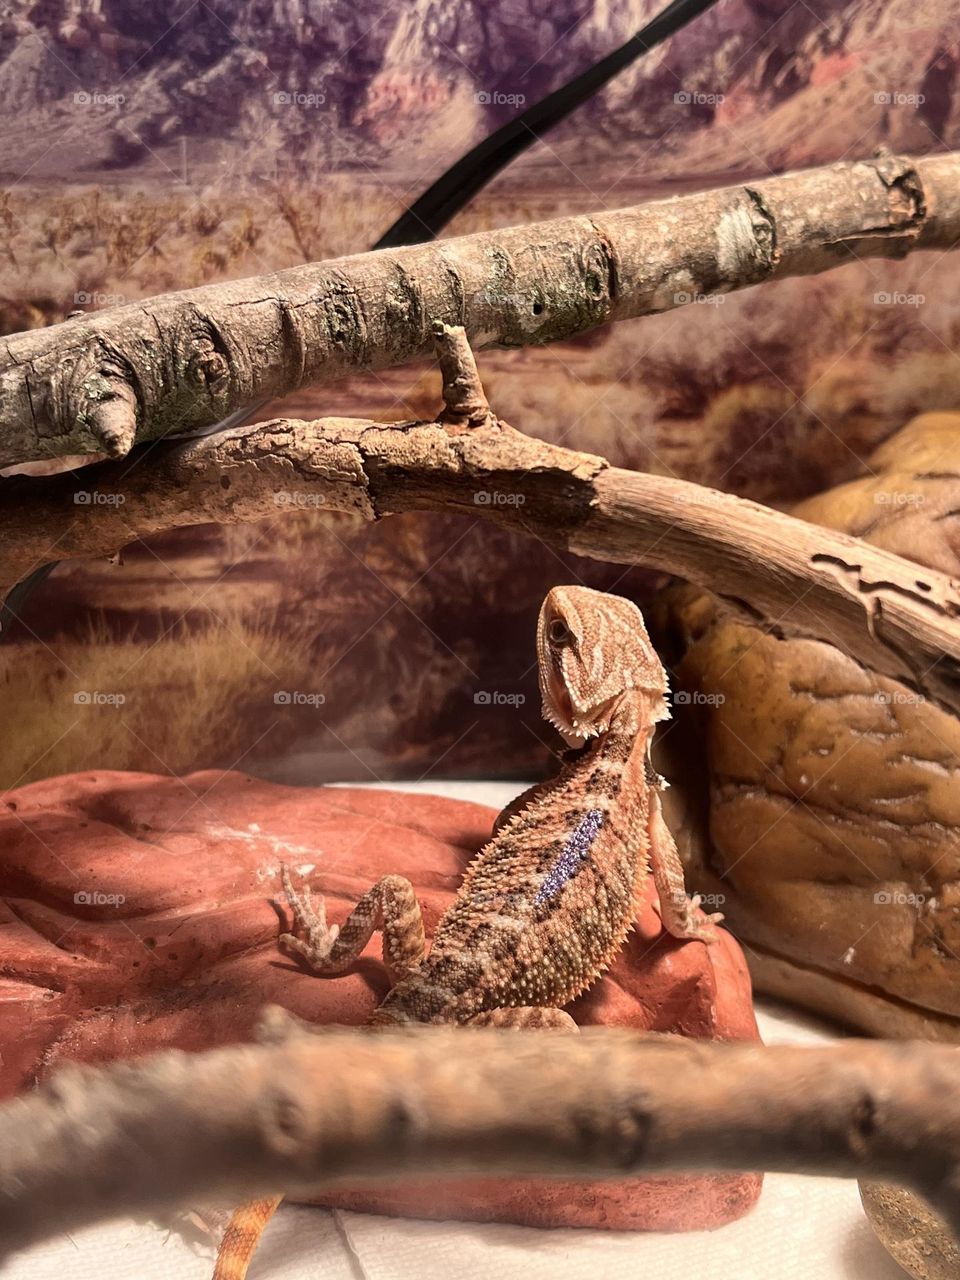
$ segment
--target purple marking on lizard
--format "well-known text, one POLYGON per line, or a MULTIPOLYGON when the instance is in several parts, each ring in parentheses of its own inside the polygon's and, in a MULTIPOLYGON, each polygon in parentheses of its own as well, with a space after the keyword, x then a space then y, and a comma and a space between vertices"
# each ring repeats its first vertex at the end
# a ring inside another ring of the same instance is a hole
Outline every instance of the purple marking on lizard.
POLYGON ((568 839, 555 863, 548 872, 534 899, 535 904, 539 904, 556 895, 573 876, 582 862, 587 858, 590 848, 603 825, 604 817, 603 810, 591 809, 583 817, 568 839))

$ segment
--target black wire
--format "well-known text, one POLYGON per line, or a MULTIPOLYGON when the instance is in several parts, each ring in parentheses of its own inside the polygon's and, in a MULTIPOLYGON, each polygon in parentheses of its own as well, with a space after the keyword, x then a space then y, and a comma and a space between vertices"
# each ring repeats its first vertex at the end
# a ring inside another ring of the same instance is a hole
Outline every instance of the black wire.
POLYGON ((498 172, 586 101, 637 58, 674 34, 701 13, 715 4, 718 0, 674 0, 671 4, 622 45, 574 79, 536 103, 482 141, 457 161, 389 228, 373 247, 377 249, 420 243, 434 238, 443 228, 498 172))
POLYGON ((54 569, 58 567, 61 561, 52 561, 35 570, 15 585, 7 594, 0 606, 0 637, 7 632, 12 622, 17 619, 23 605, 36 588, 40 586, 54 569))
MULTIPOLYGON (((636 59, 676 33, 718 0, 673 0, 664 10, 614 51, 495 131, 453 164, 375 243, 374 250, 431 241, 471 199, 514 159, 575 110, 636 59)), ((31 594, 61 562, 46 564, 13 587, 0 606, 0 635, 7 630, 31 594)), ((270 402, 270 396, 236 411, 204 431, 191 433, 193 437, 213 434, 243 424, 270 402)))

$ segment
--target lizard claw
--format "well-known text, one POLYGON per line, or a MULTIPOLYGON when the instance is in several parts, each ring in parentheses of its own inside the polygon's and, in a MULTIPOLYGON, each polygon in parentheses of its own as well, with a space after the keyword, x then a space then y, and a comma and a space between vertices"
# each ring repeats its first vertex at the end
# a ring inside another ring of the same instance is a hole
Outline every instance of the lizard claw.
POLYGON ((696 931, 696 935, 706 941, 716 941, 718 937, 716 927, 725 919, 724 912, 704 912, 701 908, 702 897, 699 893, 692 896, 690 903, 690 909, 691 923, 696 931))
POLYGON ((285 897, 294 915, 294 926, 307 934, 305 940, 292 933, 282 933, 277 941, 282 949, 300 954, 313 964, 323 961, 328 957, 340 932, 340 925, 328 925, 323 900, 315 902, 308 886, 304 885, 302 893, 294 887, 288 866, 281 863, 281 876, 285 897))
POLYGON ((667 924, 668 930, 673 936, 685 940, 696 940, 708 943, 716 942, 719 938, 716 927, 724 918, 723 912, 706 913, 701 910, 701 894, 695 894, 690 898, 683 897, 676 926, 667 924))
MULTIPOLYGON (((710 913, 701 911, 702 915, 711 922, 718 923, 724 920, 725 916, 723 912, 716 912, 710 913)), ((693 910, 698 910, 701 908, 702 898, 699 893, 694 895, 691 901, 691 906, 693 910)))

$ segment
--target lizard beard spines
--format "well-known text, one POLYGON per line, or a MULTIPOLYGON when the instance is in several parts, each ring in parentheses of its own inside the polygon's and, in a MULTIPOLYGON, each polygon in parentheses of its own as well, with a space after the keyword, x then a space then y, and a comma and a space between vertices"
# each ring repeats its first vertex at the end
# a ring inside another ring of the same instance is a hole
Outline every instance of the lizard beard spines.
POLYGON ((544 718, 565 734, 582 740, 610 730, 624 696, 642 700, 641 720, 650 723, 666 715, 667 674, 651 643, 640 611, 630 600, 577 586, 554 587, 548 594, 541 609, 537 629, 538 666, 544 718))

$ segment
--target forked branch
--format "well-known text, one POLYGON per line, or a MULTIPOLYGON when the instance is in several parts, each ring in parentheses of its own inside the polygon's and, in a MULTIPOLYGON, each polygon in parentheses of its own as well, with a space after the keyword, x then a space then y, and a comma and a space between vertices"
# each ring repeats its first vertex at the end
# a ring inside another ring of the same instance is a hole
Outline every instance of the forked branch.
POLYGON ((435 338, 444 378, 445 409, 437 422, 382 424, 357 419, 272 420, 187 443, 160 443, 130 458, 83 469, 82 490, 75 475, 11 478, 0 487, 0 585, 10 586, 33 568, 54 559, 112 554, 133 539, 187 524, 256 520, 306 506, 354 512, 371 521, 402 511, 434 510, 481 516, 581 555, 668 571, 723 596, 730 605, 784 634, 802 634, 830 642, 880 673, 905 681, 942 705, 960 709, 960 592, 953 580, 863 541, 804 522, 751 502, 683 481, 613 468, 603 458, 546 444, 511 428, 488 409, 464 330, 440 326, 435 338))

